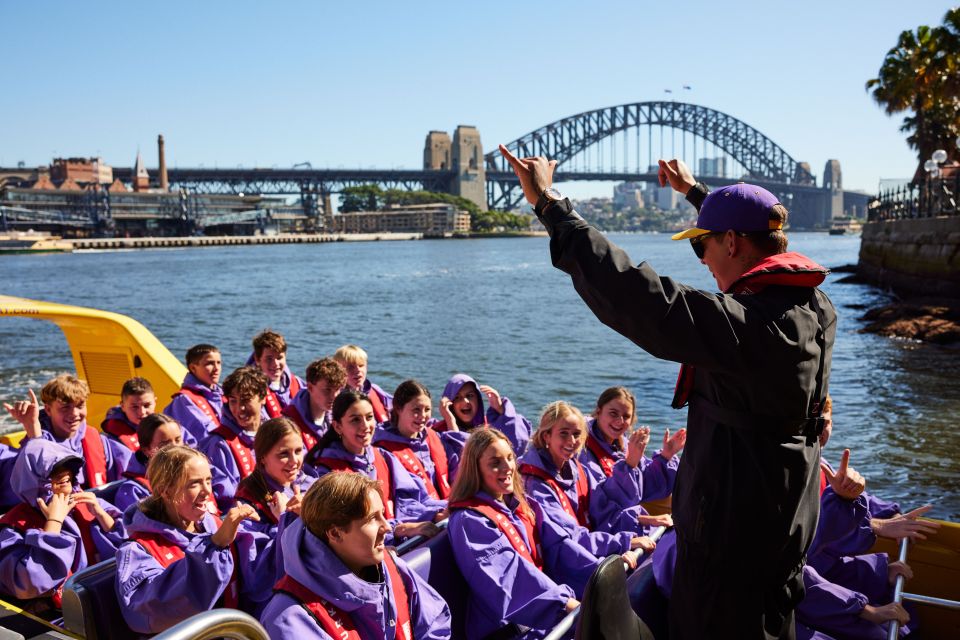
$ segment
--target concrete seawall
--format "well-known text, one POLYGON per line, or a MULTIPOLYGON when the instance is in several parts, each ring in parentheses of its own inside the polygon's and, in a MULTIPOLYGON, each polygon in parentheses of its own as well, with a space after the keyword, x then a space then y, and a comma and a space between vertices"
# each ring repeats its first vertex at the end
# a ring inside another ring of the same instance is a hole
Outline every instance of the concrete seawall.
POLYGON ((198 247, 236 245, 254 245, 370 241, 420 240, 425 236, 421 233, 372 233, 368 234, 289 234, 246 236, 216 236, 168 237, 112 238, 68 239, 75 250, 112 250, 155 248, 198 247))
POLYGON ((866 223, 863 228, 857 272, 865 279, 879 286, 891 288, 904 297, 931 296, 960 299, 960 217, 938 217, 874 222, 866 223))

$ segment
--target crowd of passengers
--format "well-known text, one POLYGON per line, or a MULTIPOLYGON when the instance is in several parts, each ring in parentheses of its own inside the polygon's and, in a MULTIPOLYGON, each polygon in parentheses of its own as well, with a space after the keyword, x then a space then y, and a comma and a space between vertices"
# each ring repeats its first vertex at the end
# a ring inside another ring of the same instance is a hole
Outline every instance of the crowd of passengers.
MULTIPOLYGON (((284 337, 268 329, 254 339, 251 359, 220 383, 221 355, 216 346, 200 344, 187 351, 188 376, 161 414, 150 382, 135 377, 124 384, 119 405, 109 410, 98 430, 87 424, 87 383, 69 374, 59 375, 44 386, 41 395, 3 405, 27 432, 18 449, 0 446, 0 594, 38 608, 60 608, 63 585, 74 572, 116 556, 116 593, 126 624, 137 633, 156 634, 195 614, 218 607, 239 608, 259 618, 273 638, 439 639, 451 637, 450 608, 436 590, 388 549, 407 538, 436 536, 445 520, 457 565, 470 589, 465 626, 467 638, 540 638, 578 605, 587 581, 602 558, 615 553, 631 568, 650 555, 657 586, 669 598, 674 558, 672 531, 655 544, 651 531, 673 525, 669 515, 650 515, 640 503, 670 497, 686 431, 664 432, 660 449, 650 453, 650 428, 636 428, 635 398, 624 386, 603 390, 588 418, 566 401, 551 402, 543 410, 535 429, 506 396, 462 373, 451 377, 435 406, 429 389, 413 379, 402 382, 391 396, 367 378, 367 353, 352 344, 308 365, 303 380, 288 370, 284 337), (120 480, 109 504, 90 490, 120 480)), ((845 450, 838 468, 821 462, 821 518, 803 575, 807 594, 796 610, 798 638, 884 638, 889 620, 899 620, 904 635, 912 629, 907 609, 890 601, 897 575, 911 576, 910 566, 869 551, 878 537, 920 539, 938 526, 920 517, 928 507, 909 512, 867 493, 845 450)), ((821 447, 831 435, 830 404, 821 447)))

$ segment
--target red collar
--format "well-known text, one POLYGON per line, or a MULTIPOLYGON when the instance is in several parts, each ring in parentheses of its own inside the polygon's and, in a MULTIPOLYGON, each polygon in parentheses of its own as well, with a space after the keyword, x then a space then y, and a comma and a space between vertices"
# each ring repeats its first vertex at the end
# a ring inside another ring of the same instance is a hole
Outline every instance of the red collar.
POLYGON ((766 257, 742 275, 727 289, 726 293, 747 294, 756 293, 771 285, 778 285, 802 287, 815 287, 820 285, 830 271, 801 254, 794 252, 789 252, 766 257))

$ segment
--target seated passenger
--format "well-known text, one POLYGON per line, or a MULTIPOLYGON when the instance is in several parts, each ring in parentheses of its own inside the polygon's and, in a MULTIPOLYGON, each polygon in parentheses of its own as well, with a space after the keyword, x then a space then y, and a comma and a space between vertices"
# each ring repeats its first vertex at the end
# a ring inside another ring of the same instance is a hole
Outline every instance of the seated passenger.
MULTIPOLYGON (((552 521, 568 529, 576 541, 596 556, 602 558, 612 554, 622 554, 625 562, 635 569, 639 554, 633 551, 651 552, 657 545, 648 537, 637 535, 638 526, 619 531, 593 531, 596 513, 610 509, 603 492, 607 479, 597 485, 586 473, 577 458, 584 445, 586 426, 584 418, 579 410, 563 401, 556 401, 545 407, 526 453, 519 460, 519 470, 524 480, 524 492, 530 500, 536 501, 552 521)), ((621 511, 620 507, 614 505, 614 510, 621 511)), ((663 523, 670 526, 672 521, 663 523)))
POLYGON ((345 370, 347 378, 347 386, 351 389, 364 393, 368 396, 372 405, 377 423, 380 424, 388 420, 392 406, 392 397, 379 386, 373 383, 367 378, 368 362, 368 353, 357 345, 347 344, 337 349, 333 357, 345 370))
POLYGON ((304 382, 292 373, 286 363, 287 344, 282 334, 266 329, 253 338, 253 354, 247 364, 252 364, 264 374, 268 381, 268 390, 264 406, 265 417, 270 418, 280 417, 284 408, 289 405, 304 386, 304 382))
POLYGON ((268 390, 266 377, 258 370, 252 367, 241 367, 228 376, 223 385, 227 406, 224 407, 220 425, 201 443, 200 448, 210 462, 213 476, 213 490, 220 511, 225 512, 232 506, 239 481, 251 474, 255 468, 254 439, 262 418, 262 409, 268 390))
POLYGON ((292 523, 282 539, 286 575, 276 584, 276 591, 260 617, 270 637, 327 640, 355 639, 374 640, 438 640, 451 638, 449 607, 434 589, 384 547, 389 530, 379 483, 359 474, 335 472, 323 477, 310 488, 303 501, 300 519, 292 523))
POLYGON ((394 393, 390 421, 381 425, 374 437, 374 444, 393 453, 408 471, 422 479, 431 498, 446 499, 449 495, 453 478, 455 474, 456 456, 461 449, 460 443, 451 441, 450 433, 439 433, 428 426, 432 411, 431 397, 427 388, 416 380, 406 380, 398 386, 394 393))
POLYGON ((467 638, 483 638, 500 630, 504 638, 542 638, 570 611, 578 606, 574 585, 581 589, 600 561, 569 536, 568 532, 551 521, 536 502, 526 502, 511 443, 504 434, 494 429, 482 427, 474 430, 467 442, 450 499, 451 516, 448 529, 455 559, 470 589, 466 624, 467 638))
POLYGON ((388 543, 394 539, 418 535, 433 536, 439 531, 434 523, 446 517, 446 501, 431 499, 422 479, 407 472, 394 455, 371 445, 376 425, 373 408, 367 396, 355 390, 346 390, 337 397, 333 405, 331 427, 308 455, 307 462, 320 476, 331 471, 353 471, 379 481, 384 497, 384 513, 394 531, 388 537, 388 543))
POLYGON ((175 420, 162 413, 155 413, 144 418, 137 427, 138 449, 129 462, 123 474, 125 480, 117 489, 113 502, 121 512, 125 512, 130 506, 148 497, 151 493, 151 487, 146 475, 149 459, 164 446, 182 444, 182 430, 175 420))
POLYGON ((222 390, 218 383, 221 375, 222 359, 218 348, 210 344, 199 344, 190 348, 186 354, 186 362, 189 372, 185 377, 179 391, 165 408, 164 413, 176 420, 183 430, 183 439, 185 444, 195 448, 215 429, 219 427, 223 406, 222 390))
POLYGON ((435 430, 461 434, 457 438, 460 443, 464 443, 472 430, 480 426, 488 426, 499 430, 508 437, 517 455, 522 454, 526 449, 531 430, 531 424, 525 417, 518 413, 510 400, 488 385, 478 385, 474 379, 465 374, 456 374, 450 378, 444 389, 440 404, 441 420, 431 424, 435 430), (486 396, 490 404, 489 408, 485 410, 482 395, 486 396))
POLYGON ((330 424, 330 414, 334 400, 344 387, 346 382, 346 374, 341 365, 331 358, 323 358, 310 363, 306 370, 306 385, 283 410, 282 414, 292 420, 300 429, 306 451, 310 450, 328 429, 330 424))
POLYGON ((76 482, 76 476, 83 466, 83 460, 61 445, 38 437, 24 442, 16 461, 11 479, 12 487, 21 502, 0 519, 0 593, 22 599, 51 597, 54 606, 60 609, 63 584, 70 575, 102 560, 112 557, 126 536, 117 509, 88 492, 84 492, 76 482))
POLYGON ((41 438, 59 443, 65 446, 75 455, 84 460, 84 466, 78 471, 77 479, 83 488, 94 488, 115 480, 119 479, 132 452, 119 442, 110 439, 86 423, 87 409, 86 401, 90 392, 87 383, 70 374, 62 374, 48 382, 41 390, 42 411, 32 390, 28 391, 30 400, 16 402, 14 406, 6 405, 8 412, 24 426, 26 439, 41 438))
MULTIPOLYGON (((10 482, 13 466, 17 457, 18 450, 0 442, 0 512, 4 512, 18 503, 19 499, 12 490, 10 482)), ((14 408, 10 405, 5 403, 4 405, 10 411, 14 408)))
POLYGON ((235 540, 246 535, 237 531, 243 519, 259 517, 250 505, 238 505, 228 512, 222 522, 208 511, 211 489, 211 473, 206 458, 196 450, 185 446, 174 445, 163 448, 151 458, 147 472, 152 491, 151 496, 124 514, 124 521, 130 538, 117 552, 116 592, 123 617, 129 627, 137 633, 148 634, 158 633, 198 613, 222 606, 238 609, 240 605, 240 571, 253 569, 252 564, 237 554, 235 540))
POLYGON ((589 474, 597 481, 617 475, 614 481, 623 491, 618 501, 627 508, 642 501, 654 500, 666 497, 672 493, 679 461, 677 454, 683 448, 686 438, 686 429, 681 429, 671 436, 669 430, 665 431, 662 449, 651 458, 644 456, 645 449, 650 437, 650 429, 644 426, 630 434, 628 448, 624 437, 635 422, 635 397, 626 387, 611 387, 601 393, 591 420, 587 424, 588 429, 586 445, 580 456, 580 460, 589 474))
POLYGON ((107 411, 106 417, 101 423, 101 432, 124 445, 132 452, 136 452, 139 448, 136 430, 142 419, 154 413, 156 404, 156 397, 152 387, 146 379, 139 377, 134 377, 125 382, 121 391, 121 403, 107 411))
POLYGON ((300 515, 302 495, 317 478, 303 473, 304 445, 298 428, 289 419, 281 417, 269 420, 258 429, 254 442, 254 450, 257 462, 255 470, 240 482, 236 495, 237 502, 248 504, 256 510, 260 520, 244 520, 240 529, 250 534, 251 548, 245 549, 246 541, 241 544, 241 556, 254 559, 258 569, 245 587, 250 603, 252 615, 258 615, 273 593, 273 586, 283 574, 283 562, 280 552, 280 540, 286 528, 300 515))

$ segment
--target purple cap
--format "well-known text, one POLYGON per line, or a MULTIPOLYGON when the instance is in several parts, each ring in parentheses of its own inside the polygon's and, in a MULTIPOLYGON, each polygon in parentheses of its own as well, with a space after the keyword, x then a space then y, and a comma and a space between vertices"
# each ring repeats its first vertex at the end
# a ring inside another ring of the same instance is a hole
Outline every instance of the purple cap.
POLYGON ((708 194, 702 204, 695 227, 673 235, 672 240, 679 240, 693 238, 710 233, 731 230, 739 232, 754 232, 781 229, 783 224, 770 220, 769 215, 772 207, 780 203, 775 195, 759 186, 741 183, 714 190, 708 194))

